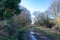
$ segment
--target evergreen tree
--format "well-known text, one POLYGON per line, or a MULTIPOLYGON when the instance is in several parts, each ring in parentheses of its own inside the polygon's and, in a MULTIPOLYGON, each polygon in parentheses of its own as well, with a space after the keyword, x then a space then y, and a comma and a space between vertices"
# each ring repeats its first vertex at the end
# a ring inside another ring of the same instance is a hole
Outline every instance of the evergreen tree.
POLYGON ((19 8, 18 4, 22 1, 20 0, 0 0, 0 20, 3 19, 9 19, 15 14, 17 14, 18 15, 21 11, 19 8))
MULTIPOLYGON (((16 28, 13 17, 16 13, 16 15, 20 14, 21 10, 19 9, 19 5, 18 4, 22 1, 20 0, 0 0, 0 21, 3 20, 6 20, 7 21, 8 20, 7 24, 9 24, 4 26, 9 34, 10 36, 9 36, 8 40, 9 40, 9 38, 12 40, 14 38, 14 40, 18 40, 16 39, 14 34, 17 28, 16 28), (13 38, 11 37, 10 37, 12 34, 13 38)), ((3 24, 2 23, 2 25, 3 25, 3 24)), ((2 39, 3 39, 3 38, 2 37, 2 39)), ((4 22, 5 22, 5 21, 4 21, 4 22)))

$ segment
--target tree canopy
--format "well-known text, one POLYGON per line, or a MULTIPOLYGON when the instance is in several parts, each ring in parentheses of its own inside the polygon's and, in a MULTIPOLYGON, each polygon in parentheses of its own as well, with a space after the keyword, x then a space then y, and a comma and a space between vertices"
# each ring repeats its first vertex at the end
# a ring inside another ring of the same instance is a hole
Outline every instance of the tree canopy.
POLYGON ((15 13, 16 15, 20 13, 22 11, 19 9, 19 5, 18 4, 22 1, 20 0, 0 0, 0 20, 5 18, 6 19, 10 19, 15 13))

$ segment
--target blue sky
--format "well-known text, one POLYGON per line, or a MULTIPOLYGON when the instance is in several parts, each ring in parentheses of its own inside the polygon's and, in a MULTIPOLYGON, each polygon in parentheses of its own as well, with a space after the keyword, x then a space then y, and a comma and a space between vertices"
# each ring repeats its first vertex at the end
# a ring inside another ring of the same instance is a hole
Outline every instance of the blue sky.
POLYGON ((31 13, 35 11, 40 11, 44 12, 46 9, 47 11, 47 9, 50 5, 52 2, 52 0, 22 0, 20 4, 21 5, 29 10, 31 13))
POLYGON ((35 11, 39 11, 43 12, 47 10, 52 2, 52 0, 22 0, 20 4, 22 6, 26 8, 30 11, 31 14, 32 24, 34 23, 34 17, 35 17, 32 13, 35 11))

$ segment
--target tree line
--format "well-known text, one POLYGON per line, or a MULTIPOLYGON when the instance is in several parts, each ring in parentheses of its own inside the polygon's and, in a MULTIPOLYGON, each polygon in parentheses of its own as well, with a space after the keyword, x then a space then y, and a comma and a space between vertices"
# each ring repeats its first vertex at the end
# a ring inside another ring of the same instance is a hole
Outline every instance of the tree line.
POLYGON ((34 23, 35 25, 44 26, 48 28, 53 28, 55 30, 60 31, 60 20, 59 22, 60 18, 60 1, 58 0, 53 0, 53 1, 49 7, 45 12, 36 12, 32 13, 35 15, 34 21, 36 22, 34 23))

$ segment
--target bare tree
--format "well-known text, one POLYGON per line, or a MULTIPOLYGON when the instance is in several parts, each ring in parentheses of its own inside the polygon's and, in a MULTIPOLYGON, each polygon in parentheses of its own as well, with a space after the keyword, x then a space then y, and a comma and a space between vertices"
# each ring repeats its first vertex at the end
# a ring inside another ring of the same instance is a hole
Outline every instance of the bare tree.
POLYGON ((15 15, 15 19, 16 23, 20 26, 24 26, 32 24, 31 23, 30 13, 25 11, 24 9, 21 13, 22 14, 20 14, 16 16, 15 15))

